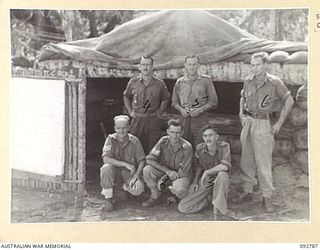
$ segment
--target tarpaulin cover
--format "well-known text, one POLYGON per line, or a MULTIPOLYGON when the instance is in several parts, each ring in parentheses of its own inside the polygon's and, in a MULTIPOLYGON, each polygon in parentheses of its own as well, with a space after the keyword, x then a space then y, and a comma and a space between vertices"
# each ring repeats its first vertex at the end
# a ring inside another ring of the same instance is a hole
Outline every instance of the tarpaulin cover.
POLYGON ((265 51, 270 52, 279 50, 283 50, 288 52, 303 51, 307 51, 307 44, 299 42, 275 41, 262 40, 222 19, 206 11, 200 10, 164 10, 140 17, 123 24, 119 26, 109 33, 96 38, 56 44, 48 44, 41 48, 38 55, 38 61, 42 61, 54 59, 69 59, 81 61, 100 61, 108 63, 115 66, 126 66, 130 68, 138 63, 141 56, 148 55, 154 57, 154 69, 165 69, 176 68, 183 66, 185 55, 199 54, 202 64, 206 64, 226 60, 231 57, 239 54, 252 53, 260 51, 265 51))

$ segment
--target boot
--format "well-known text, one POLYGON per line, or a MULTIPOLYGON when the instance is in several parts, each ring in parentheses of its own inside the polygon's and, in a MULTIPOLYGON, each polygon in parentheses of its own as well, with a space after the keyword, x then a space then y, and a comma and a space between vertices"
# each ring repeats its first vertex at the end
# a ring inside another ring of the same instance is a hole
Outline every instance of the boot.
POLYGON ((271 198, 265 197, 263 197, 263 203, 265 210, 267 213, 271 213, 274 212, 274 208, 272 202, 271 203, 271 198))
POLYGON ((144 207, 151 207, 155 205, 159 202, 159 198, 155 199, 156 198, 152 198, 150 197, 147 201, 143 202, 142 205, 144 207))
POLYGON ((110 211, 114 210, 114 206, 112 202, 112 198, 107 198, 109 199, 106 199, 104 204, 102 208, 102 211, 110 211))

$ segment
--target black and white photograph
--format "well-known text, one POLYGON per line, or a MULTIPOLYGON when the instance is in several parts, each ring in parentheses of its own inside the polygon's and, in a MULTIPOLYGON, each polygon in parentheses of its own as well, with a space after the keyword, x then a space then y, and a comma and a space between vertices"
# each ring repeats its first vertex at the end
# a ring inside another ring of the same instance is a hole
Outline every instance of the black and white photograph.
POLYGON ((309 36, 309 8, 171 9, 10 9, 11 76, 10 81, 10 168, 11 172, 10 195, 10 224, 31 223, 69 223, 144 222, 197 222, 242 223, 246 222, 279 223, 310 223, 312 202, 309 172, 308 108, 309 36))

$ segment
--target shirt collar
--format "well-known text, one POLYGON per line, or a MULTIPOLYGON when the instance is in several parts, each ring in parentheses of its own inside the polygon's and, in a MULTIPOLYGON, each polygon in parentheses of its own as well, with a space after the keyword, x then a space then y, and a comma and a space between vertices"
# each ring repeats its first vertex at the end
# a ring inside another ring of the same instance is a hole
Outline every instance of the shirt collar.
MULTIPOLYGON (((270 76, 266 71, 264 78, 263 83, 258 86, 259 87, 260 87, 267 83, 270 78, 270 76)), ((250 78, 250 81, 254 80, 255 78, 256 80, 256 75, 252 75, 250 78)))
MULTIPOLYGON (((181 148, 183 148, 183 141, 181 137, 178 142, 178 146, 179 150, 181 148)), ((169 136, 168 135, 168 139, 165 144, 166 144, 166 145, 171 147, 170 140, 169 136)))
MULTIPOLYGON (((189 79, 187 75, 184 75, 184 78, 183 78, 185 82, 192 80, 190 79, 189 79)), ((201 75, 198 73, 197 72, 197 77, 195 77, 195 80, 200 80, 201 79, 201 75)))
POLYGON ((117 133, 114 138, 120 143, 124 145, 123 146, 128 144, 129 141, 132 142, 132 137, 128 134, 125 141, 120 141, 117 135, 117 133))
MULTIPOLYGON (((209 154, 208 148, 206 144, 205 143, 202 151, 202 152, 208 154, 209 154)), ((216 150, 214 155, 212 156, 215 156, 216 155, 218 151, 219 145, 218 141, 217 140, 216 146, 216 150)))
MULTIPOLYGON (((151 80, 149 84, 150 85, 154 83, 155 82, 155 78, 154 75, 152 75, 151 80)), ((140 74, 137 78, 142 84, 143 82, 143 78, 140 74)))

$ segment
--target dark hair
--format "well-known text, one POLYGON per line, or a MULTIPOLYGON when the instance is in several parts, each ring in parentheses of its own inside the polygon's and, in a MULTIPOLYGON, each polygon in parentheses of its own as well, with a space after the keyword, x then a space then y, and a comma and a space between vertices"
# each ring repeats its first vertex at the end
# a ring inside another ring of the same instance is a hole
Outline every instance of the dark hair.
POLYGON ((151 60, 151 65, 153 65, 153 58, 150 56, 145 55, 147 56, 142 56, 140 59, 140 64, 142 59, 146 59, 151 60))
POLYGON ((202 132, 203 134, 206 130, 210 129, 212 130, 217 134, 218 134, 215 129, 215 128, 212 124, 208 124, 206 125, 202 128, 202 132))
POLYGON ((171 126, 176 126, 176 127, 180 126, 182 130, 183 128, 182 122, 178 119, 170 119, 169 121, 168 119, 167 125, 168 123, 168 128, 171 126))
POLYGON ((196 55, 190 55, 186 56, 184 61, 185 61, 186 64, 187 60, 187 59, 192 58, 196 58, 199 64, 200 62, 200 58, 196 55))
POLYGON ((251 56, 251 60, 255 59, 260 58, 262 59, 263 63, 268 63, 269 61, 269 57, 268 53, 264 52, 257 52, 259 53, 255 53, 251 56))

